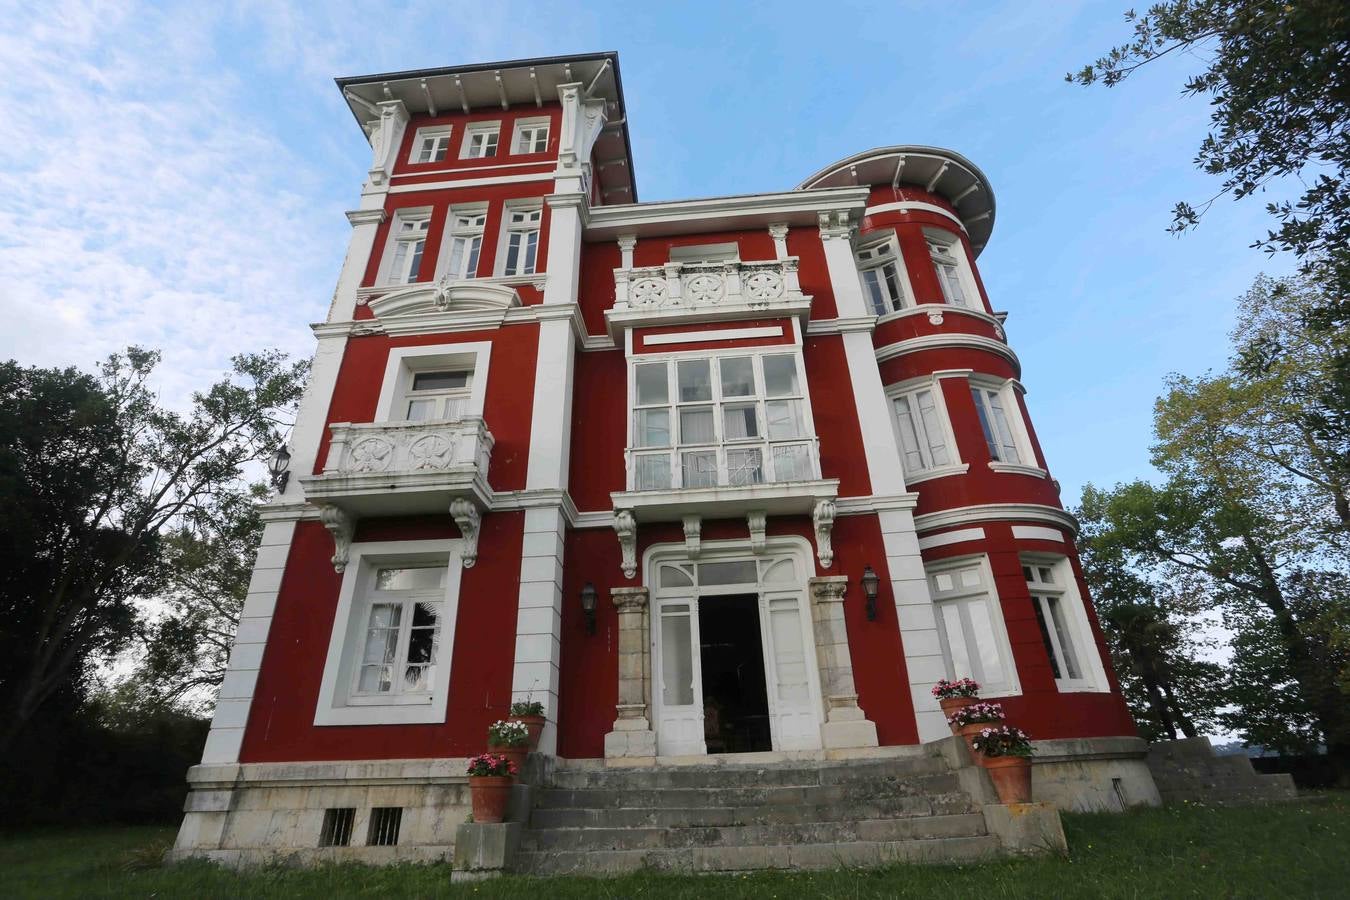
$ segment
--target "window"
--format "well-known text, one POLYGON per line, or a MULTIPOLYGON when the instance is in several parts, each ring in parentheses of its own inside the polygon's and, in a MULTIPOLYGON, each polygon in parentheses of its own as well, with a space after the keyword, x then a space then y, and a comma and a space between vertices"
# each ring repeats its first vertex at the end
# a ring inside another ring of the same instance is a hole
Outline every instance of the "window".
POLYGON ((500 122, 468 126, 462 152, 462 158, 485 158, 495 156, 497 148, 500 128, 500 122))
POLYGON ((669 261, 690 264, 726 262, 740 260, 739 247, 735 241, 710 244, 684 245, 672 247, 669 252, 669 261))
POLYGON ((964 248, 956 241, 948 242, 929 235, 928 240, 929 252, 934 265, 945 302, 951 305, 962 306, 973 306, 970 292, 967 291, 961 271, 962 267, 959 254, 964 254, 964 248))
POLYGON ((451 128, 427 128, 419 129, 416 133, 413 150, 410 162, 417 163, 439 162, 445 160, 449 149, 451 136, 451 128))
POLYGON ((429 698, 435 674, 439 644, 439 629, 447 566, 436 565, 416 567, 381 567, 375 569, 367 599, 364 636, 359 648, 359 663, 355 667, 351 703, 365 699, 410 698, 429 698))
POLYGON ((404 419, 410 422, 460 419, 466 414, 471 394, 470 387, 471 373, 465 370, 437 371, 412 371, 403 406, 404 419))
POLYGON ((682 487, 738 486, 770 482, 804 481, 819 477, 812 428, 797 353, 728 354, 709 357, 635 362, 632 368, 632 428, 630 446, 630 483, 635 491, 682 487))
POLYGON ((319 847, 346 846, 350 845, 355 815, 355 808, 327 808, 324 813, 319 840, 319 847))
POLYGON ((947 665, 947 675, 952 678, 969 677, 979 682, 989 695, 999 695, 1015 690, 1009 650, 1001 613, 986 563, 982 559, 929 570, 929 576, 941 645, 947 665))
POLYGON ((542 209, 508 209, 506 219, 506 251, 503 275, 533 274, 536 269, 537 255, 542 209))
POLYGON ((893 235, 882 242, 859 250, 857 258, 864 290, 873 312, 878 316, 900 310, 904 305, 904 299, 896 240, 893 235))
POLYGON ((369 821, 366 842, 368 846, 394 846, 398 844, 398 839, 401 823, 402 807, 376 807, 371 809, 371 816, 369 821))
POLYGON ((452 211, 450 225, 450 254, 447 276, 453 279, 467 279, 476 277, 486 218, 486 212, 477 210, 463 211, 452 211))
POLYGON ((997 389, 972 383, 971 389, 983 433, 992 461, 1011 464, 1021 464, 1023 459, 1007 408, 1016 401, 1006 389, 997 389))
POLYGON ((940 387, 934 383, 922 388, 897 395, 892 400, 901 441, 903 471, 908 476, 936 468, 950 465, 954 462, 939 398, 940 387))
POLYGON ((1069 580, 1067 562, 1052 563, 1024 560, 1023 573, 1027 581, 1038 626, 1057 684, 1065 688, 1079 688, 1091 686, 1081 661, 1082 657, 1075 639, 1074 617, 1071 613, 1066 587, 1059 579, 1069 580))
POLYGON ((425 246, 430 219, 430 212, 399 212, 396 217, 392 231, 392 256, 388 270, 387 284, 407 284, 417 281, 425 246))
POLYGON ((517 154, 529 154, 542 153, 547 150, 549 131, 549 121, 545 120, 523 120, 517 123, 512 153, 517 154))

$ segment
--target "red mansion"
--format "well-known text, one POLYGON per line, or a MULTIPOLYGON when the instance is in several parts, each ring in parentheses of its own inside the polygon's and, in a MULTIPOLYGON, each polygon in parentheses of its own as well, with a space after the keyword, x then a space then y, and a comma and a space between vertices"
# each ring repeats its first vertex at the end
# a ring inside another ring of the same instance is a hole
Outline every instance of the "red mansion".
POLYGON ((1075 520, 1065 511, 1025 403, 1020 361, 975 265, 994 228, 994 192, 981 170, 956 152, 924 146, 884 146, 829 164, 784 192, 639 203, 617 54, 605 53, 344 78, 338 85, 374 152, 327 320, 317 325, 313 374, 290 441, 290 479, 265 510, 266 530, 202 761, 194 770, 178 853, 241 860, 338 848, 359 859, 440 858, 468 813, 463 766, 515 700, 540 700, 546 712, 541 785, 634 788, 636 772, 726 772, 726 787, 744 791, 756 772, 917 764, 949 730, 930 689, 941 678, 972 676, 1036 742, 1035 795, 1062 808, 1114 808, 1158 799, 1103 641, 1074 548, 1075 520))

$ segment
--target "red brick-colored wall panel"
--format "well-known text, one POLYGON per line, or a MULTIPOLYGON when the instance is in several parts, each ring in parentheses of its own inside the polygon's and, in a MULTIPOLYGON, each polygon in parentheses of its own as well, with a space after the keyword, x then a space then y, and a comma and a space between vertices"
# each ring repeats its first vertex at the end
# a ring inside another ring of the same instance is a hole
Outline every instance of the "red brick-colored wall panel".
POLYGON ((807 338, 804 349, 804 361, 816 431, 819 438, 822 475, 827 478, 840 478, 840 496, 870 495, 871 486, 852 383, 841 337, 836 335, 807 338))

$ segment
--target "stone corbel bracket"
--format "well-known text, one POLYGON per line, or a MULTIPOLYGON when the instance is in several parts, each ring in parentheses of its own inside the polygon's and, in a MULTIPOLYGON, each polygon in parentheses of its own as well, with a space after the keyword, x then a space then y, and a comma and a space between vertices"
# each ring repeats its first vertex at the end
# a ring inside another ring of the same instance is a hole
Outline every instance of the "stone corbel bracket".
POLYGON ((829 499, 819 499, 813 509, 812 515, 818 558, 822 567, 829 568, 833 565, 832 529, 836 516, 836 505, 834 501, 829 499))
POLYGON ((319 510, 322 523, 334 538, 335 551, 331 559, 335 572, 343 573, 349 560, 350 547, 354 534, 355 520, 339 507, 332 505, 322 505, 319 510))
POLYGON ((464 568, 470 568, 476 563, 481 525, 481 515, 474 502, 462 497, 453 500, 450 505, 450 513, 461 533, 463 541, 462 563, 464 568))
POLYGON ((759 554, 764 551, 766 544, 766 524, 767 516, 764 511, 752 511, 747 514, 747 522, 752 553, 759 554))
POLYGON ((637 568, 636 557, 636 548, 637 526, 635 516, 631 510, 621 509, 614 512, 613 527, 619 539, 621 553, 621 566, 625 577, 631 579, 635 577, 637 568))
POLYGON ((701 545, 701 517, 697 515, 684 515, 682 519, 686 551, 691 559, 696 559, 700 553, 701 545))

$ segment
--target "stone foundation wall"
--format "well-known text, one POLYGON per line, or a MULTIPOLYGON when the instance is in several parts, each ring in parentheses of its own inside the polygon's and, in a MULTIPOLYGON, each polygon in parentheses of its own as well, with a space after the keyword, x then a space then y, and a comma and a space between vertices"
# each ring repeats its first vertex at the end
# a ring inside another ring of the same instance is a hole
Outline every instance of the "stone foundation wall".
POLYGON ((1148 762, 1164 802, 1170 804, 1185 802, 1199 802, 1211 804, 1280 802, 1296 799, 1297 793, 1291 776, 1287 774, 1264 774, 1256 772, 1245 755, 1216 755, 1207 738, 1198 737, 1156 743, 1149 747, 1148 762))
POLYGON ((1135 806, 1159 806, 1161 799, 1148 765, 1146 741, 1133 737, 1107 737, 1101 738, 1033 741, 1033 800, 1052 803, 1062 811, 1120 811, 1135 806))
POLYGON ((185 804, 185 816, 170 859, 205 858, 232 865, 250 865, 281 861, 303 864, 348 860, 379 864, 401 861, 432 861, 452 858, 457 827, 467 819, 471 810, 465 759, 451 759, 286 764, 200 765, 189 770, 190 793, 185 804), (355 812, 349 847, 319 847, 319 841, 326 808, 353 808, 355 812), (402 809, 397 846, 367 846, 372 808, 397 807, 402 809))

